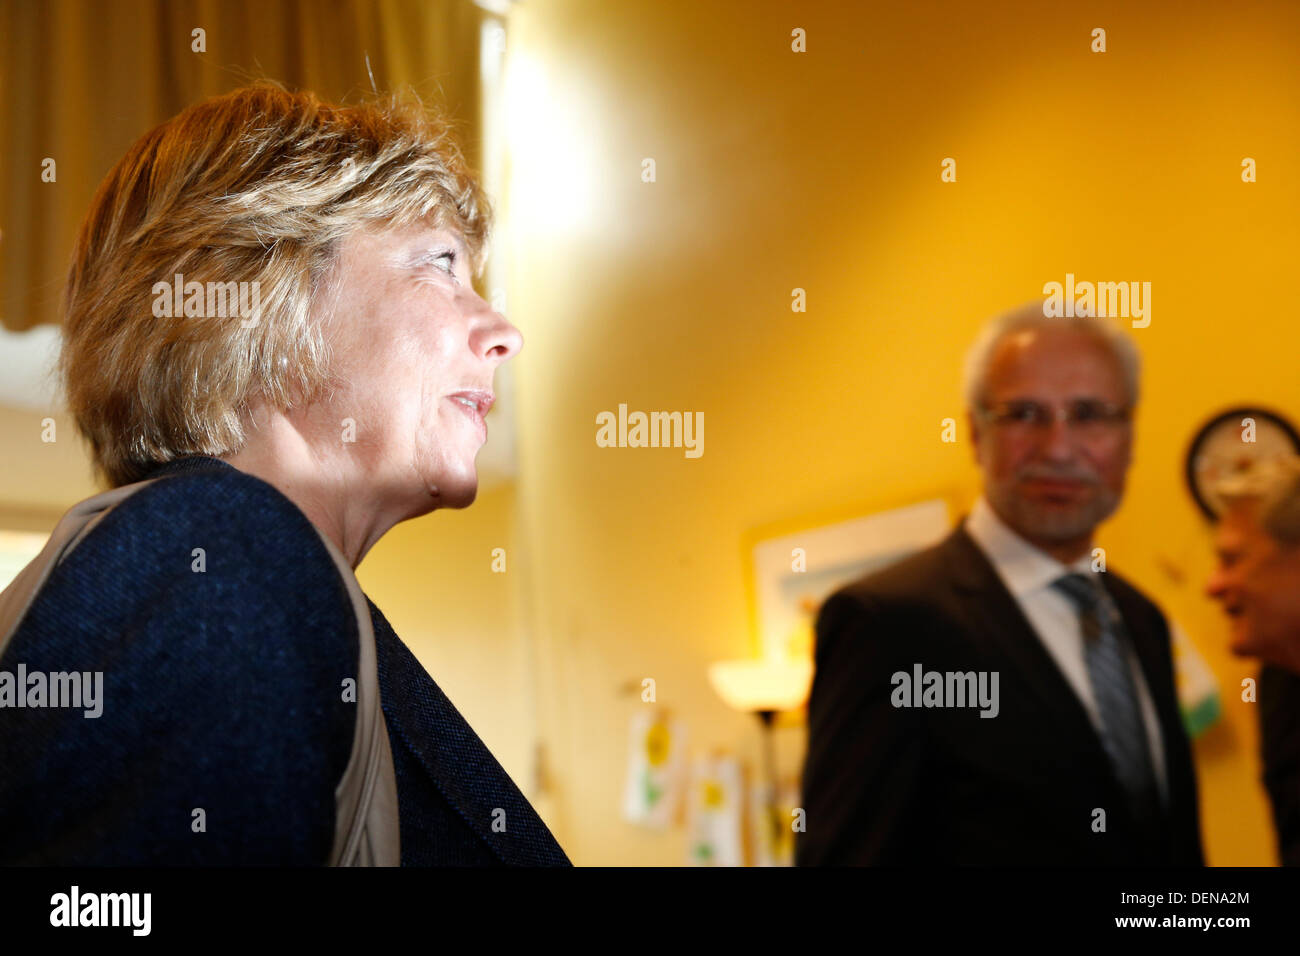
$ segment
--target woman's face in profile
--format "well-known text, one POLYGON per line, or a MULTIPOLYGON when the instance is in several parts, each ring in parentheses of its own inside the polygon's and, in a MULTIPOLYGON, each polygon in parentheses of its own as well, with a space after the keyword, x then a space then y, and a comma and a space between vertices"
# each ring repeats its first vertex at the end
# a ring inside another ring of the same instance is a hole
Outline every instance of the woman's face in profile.
POLYGON ((477 491, 475 457, 487 438, 483 418, 494 399, 494 370, 522 348, 522 335, 473 290, 469 257, 458 232, 420 225, 401 229, 359 230, 342 243, 338 263, 338 296, 334 303, 332 345, 336 369, 343 384, 328 403, 343 435, 347 418, 355 420, 355 442, 349 450, 360 462, 373 491, 393 499, 411 498, 413 517, 438 507, 464 507, 473 502, 477 491))

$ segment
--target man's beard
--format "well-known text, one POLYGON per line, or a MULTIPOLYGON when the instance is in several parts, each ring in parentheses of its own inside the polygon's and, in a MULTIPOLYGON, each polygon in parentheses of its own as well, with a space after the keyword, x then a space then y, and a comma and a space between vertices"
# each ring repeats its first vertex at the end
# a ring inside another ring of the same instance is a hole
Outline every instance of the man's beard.
POLYGON ((1116 510, 1120 501, 1120 495, 1091 476, 1038 474, 1033 476, 1022 473, 1016 476, 1016 481, 1002 489, 989 489, 997 498, 998 510, 1012 527, 1023 536, 1035 540, 1053 542, 1067 542, 1090 536, 1095 528, 1116 510), (1029 477, 1067 477, 1088 482, 1096 494, 1088 500, 1072 505, 1046 505, 1032 499, 1021 496, 1014 491, 1016 483, 1029 477))

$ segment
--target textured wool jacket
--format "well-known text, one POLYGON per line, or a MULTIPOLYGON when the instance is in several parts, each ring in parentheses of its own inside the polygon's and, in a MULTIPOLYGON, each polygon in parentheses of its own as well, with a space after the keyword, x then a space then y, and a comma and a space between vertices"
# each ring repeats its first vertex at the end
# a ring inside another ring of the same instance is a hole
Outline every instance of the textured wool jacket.
MULTIPOLYGON (((325 864, 334 832, 335 788, 351 754, 356 705, 347 699, 346 682, 357 674, 358 625, 340 573, 305 514, 276 488, 217 459, 197 455, 161 466, 146 477, 160 479, 111 510, 49 576, 0 659, 0 671, 103 673, 99 717, 70 707, 0 708, 0 864, 90 865, 191 864, 325 864)), ((569 865, 567 858, 525 797, 368 598, 375 637, 380 695, 397 777, 402 865, 569 865)))

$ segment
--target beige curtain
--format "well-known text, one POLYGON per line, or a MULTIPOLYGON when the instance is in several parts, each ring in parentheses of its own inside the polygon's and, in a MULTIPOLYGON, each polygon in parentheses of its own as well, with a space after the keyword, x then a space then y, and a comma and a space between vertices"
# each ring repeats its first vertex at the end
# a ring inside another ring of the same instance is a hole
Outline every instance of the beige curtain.
POLYGON ((479 67, 480 33, 484 19, 495 16, 465 0, 0 0, 0 319, 11 331, 57 321, 61 286, 77 227, 99 182, 137 137, 192 103, 262 77, 314 91, 328 100, 353 102, 371 90, 371 74, 380 91, 409 87, 456 118, 469 161, 479 167, 481 133, 479 67), (53 159, 54 182, 41 179, 46 159, 53 159), (204 30, 205 52, 194 52, 196 29, 204 30))

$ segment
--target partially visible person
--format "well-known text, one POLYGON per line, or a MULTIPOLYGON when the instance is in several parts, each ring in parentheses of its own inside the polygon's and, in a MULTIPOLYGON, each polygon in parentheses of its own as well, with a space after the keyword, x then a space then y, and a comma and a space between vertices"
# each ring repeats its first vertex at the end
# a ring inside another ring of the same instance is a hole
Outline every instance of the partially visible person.
POLYGON ((1094 529, 1119 506, 1131 457, 1140 361, 1133 343, 1103 319, 1047 318, 1038 302, 991 323, 973 346, 967 364, 966 397, 974 448, 985 488, 968 518, 939 544, 840 590, 825 602, 817 619, 816 671, 809 707, 809 743, 802 784, 807 830, 796 838, 798 865, 849 864, 1027 865, 1200 865, 1202 860, 1195 772, 1175 693, 1169 630, 1160 609, 1111 569, 1094 566, 1094 529), (938 673, 943 683, 935 701, 917 685, 938 673), (971 679, 990 692, 971 707, 971 679))
POLYGON ((1300 457, 1265 462, 1249 472, 1226 481, 1217 488, 1224 507, 1216 528, 1216 548, 1219 564, 1205 586, 1208 594, 1221 602, 1232 623, 1230 648, 1237 656, 1257 658, 1264 663, 1257 681, 1264 783, 1272 805, 1281 861, 1286 865, 1300 865, 1300 457))

